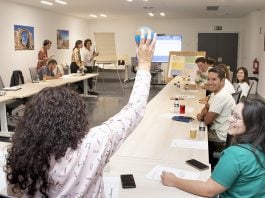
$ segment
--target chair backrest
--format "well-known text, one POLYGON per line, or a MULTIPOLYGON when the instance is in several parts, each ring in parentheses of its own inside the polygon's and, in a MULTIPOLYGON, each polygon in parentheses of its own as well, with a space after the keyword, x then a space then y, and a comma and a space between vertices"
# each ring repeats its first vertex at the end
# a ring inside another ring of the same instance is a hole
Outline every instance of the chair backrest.
POLYGON ((250 83, 250 87, 248 93, 247 92, 247 97, 248 97, 254 84, 254 81, 251 81, 250 83))
POLYGON ((12 73, 11 79, 10 82, 10 87, 15 86, 17 86, 21 84, 24 84, 24 78, 23 74, 21 70, 14 70, 12 73))
POLYGON ((5 87, 1 76, 0 77, 0 89, 3 89, 5 87))
POLYGON ((35 67, 30 67, 29 69, 32 82, 36 80, 37 72, 37 68, 35 67))
POLYGON ((135 73, 136 73, 137 69, 136 70, 137 64, 137 58, 135 57, 131 57, 131 71, 135 73))
POLYGON ((239 91, 232 94, 232 95, 234 99, 236 104, 238 104, 239 103, 242 91, 241 90, 239 91))

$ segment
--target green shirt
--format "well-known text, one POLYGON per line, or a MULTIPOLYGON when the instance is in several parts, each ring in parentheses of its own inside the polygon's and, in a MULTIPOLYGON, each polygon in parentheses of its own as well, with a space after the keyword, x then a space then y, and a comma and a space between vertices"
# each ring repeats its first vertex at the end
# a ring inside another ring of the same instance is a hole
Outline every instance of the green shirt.
MULTIPOLYGON (((231 146, 223 151, 222 155, 212 174, 211 178, 218 183, 228 189, 226 191, 220 194, 220 197, 228 197, 230 198, 235 197, 246 198, 253 197, 260 198, 265 197, 265 168, 262 168, 256 159, 255 154, 251 151, 251 146, 247 144, 241 144, 244 148, 237 146, 231 146)), ((264 167, 265 167, 265 153, 259 150, 255 150, 256 155, 258 156, 264 167)))

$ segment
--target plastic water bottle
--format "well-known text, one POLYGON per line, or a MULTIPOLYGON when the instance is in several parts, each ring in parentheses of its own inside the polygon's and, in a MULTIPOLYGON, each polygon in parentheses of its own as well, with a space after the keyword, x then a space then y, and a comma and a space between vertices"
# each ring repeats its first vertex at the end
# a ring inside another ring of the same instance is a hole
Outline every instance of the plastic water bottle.
POLYGON ((175 98, 174 103, 174 111, 175 113, 179 113, 179 102, 178 98, 175 98))
POLYGON ((39 74, 37 74, 36 77, 36 81, 39 82, 40 81, 39 74))
POLYGON ((199 127, 198 135, 198 139, 203 140, 205 139, 206 126, 204 122, 200 122, 199 127))
POLYGON ((177 81, 177 88, 180 88, 180 83, 181 82, 177 81))

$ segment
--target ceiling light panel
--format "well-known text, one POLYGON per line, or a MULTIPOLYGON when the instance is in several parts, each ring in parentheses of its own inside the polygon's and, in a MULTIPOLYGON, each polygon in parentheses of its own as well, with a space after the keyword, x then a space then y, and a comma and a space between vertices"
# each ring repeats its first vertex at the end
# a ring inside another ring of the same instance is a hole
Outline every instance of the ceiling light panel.
POLYGON ((67 2, 60 0, 55 0, 55 2, 61 4, 66 5, 67 3, 67 2))
POLYGON ((40 3, 47 5, 48 5, 52 6, 53 4, 53 3, 46 1, 42 1, 44 0, 40 1, 40 3))
POLYGON ((100 14, 100 16, 106 18, 108 16, 105 14, 100 14))
POLYGON ((88 16, 95 18, 97 18, 97 15, 91 14, 88 16))
POLYGON ((148 15, 153 17, 155 15, 151 12, 149 12, 148 15))

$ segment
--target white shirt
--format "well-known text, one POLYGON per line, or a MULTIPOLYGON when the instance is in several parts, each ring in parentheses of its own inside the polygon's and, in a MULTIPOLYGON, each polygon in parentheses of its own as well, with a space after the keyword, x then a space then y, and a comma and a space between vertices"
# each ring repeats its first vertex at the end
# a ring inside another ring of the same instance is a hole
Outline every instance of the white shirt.
POLYGON ((95 50, 93 46, 91 46, 89 51, 87 48, 84 48, 83 52, 82 56, 83 54, 82 60, 83 58, 84 66, 93 66, 94 64, 93 57, 92 59, 93 55, 93 52, 94 54, 95 50))
MULTIPOLYGON (((105 197, 104 192, 104 186, 102 178, 103 169, 109 159, 141 121, 143 117, 149 94, 151 76, 150 73, 143 70, 138 70, 132 92, 128 104, 117 114, 99 126, 92 128, 84 138, 76 150, 68 149, 64 157, 63 157, 57 161, 53 160, 51 161, 49 173, 49 182, 51 182, 49 189, 49 197, 68 197, 99 198, 105 197)), ((38 191, 34 197, 41 197, 41 195, 38 191)))
POLYGON ((225 79, 224 89, 225 89, 227 93, 231 94, 235 93, 235 89, 231 82, 227 79, 225 79))
POLYGON ((235 88, 237 92, 240 91, 242 91, 241 96, 242 98, 243 96, 247 97, 250 87, 248 84, 249 83, 244 82, 243 83, 239 83, 235 84, 235 88))
POLYGON ((212 123, 210 128, 211 130, 215 130, 217 135, 220 140, 226 141, 227 134, 229 126, 229 117, 231 116, 231 112, 235 105, 235 102, 231 94, 227 93, 223 87, 217 94, 212 93, 208 102, 209 104, 209 112, 213 112, 218 114, 217 118, 212 123))

